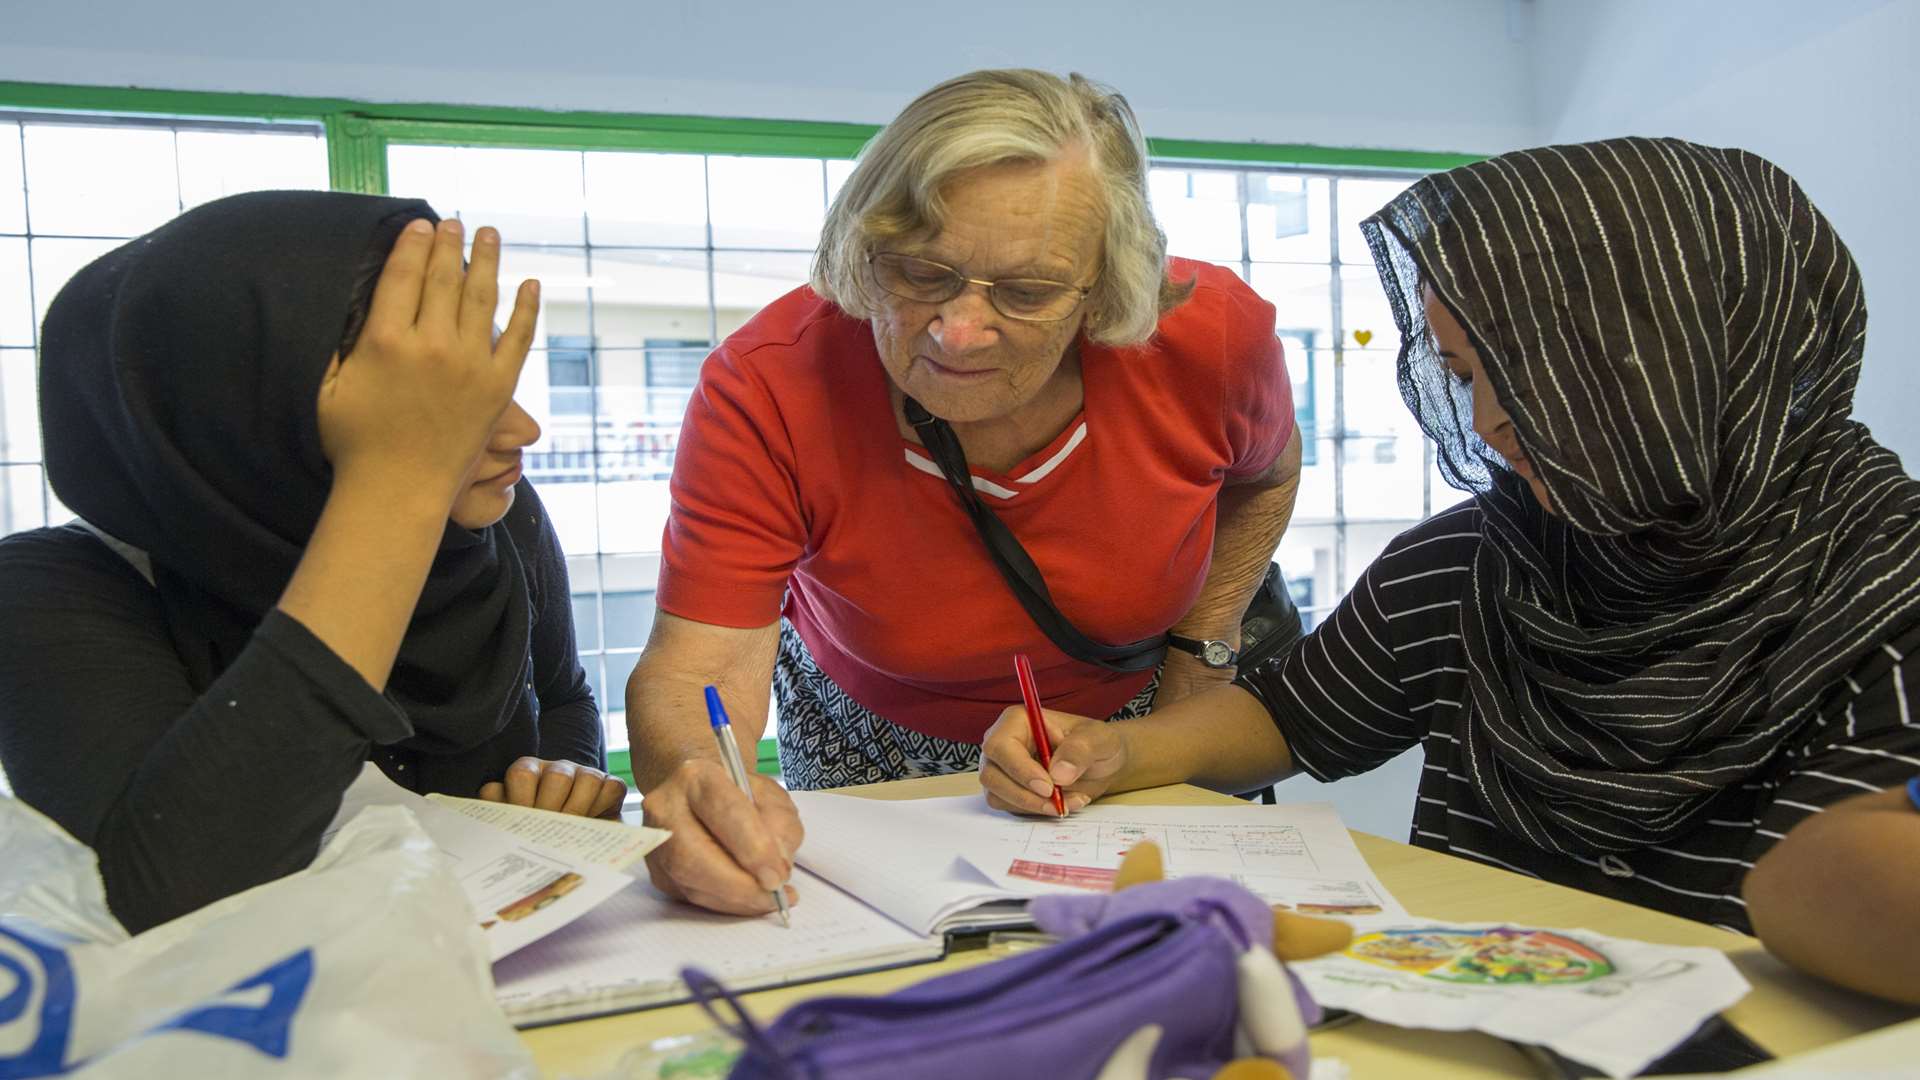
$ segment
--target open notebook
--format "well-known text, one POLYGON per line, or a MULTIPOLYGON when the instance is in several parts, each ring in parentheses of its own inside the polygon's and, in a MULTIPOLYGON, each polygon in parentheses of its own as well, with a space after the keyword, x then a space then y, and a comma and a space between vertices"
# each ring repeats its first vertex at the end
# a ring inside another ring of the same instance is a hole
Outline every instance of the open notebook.
POLYGON ((698 966, 736 990, 760 989, 939 959, 944 953, 943 938, 915 933, 802 869, 793 881, 803 900, 792 907, 792 928, 783 927, 774 915, 754 920, 716 914, 666 900, 644 881, 637 881, 570 925, 494 964, 496 996, 513 1025, 524 1028, 688 1000, 689 993, 678 973, 688 965, 698 966))
POLYGON ((895 921, 922 934, 968 933, 1029 925, 1025 900, 1040 889, 1018 889, 996 882, 960 855, 971 843, 979 843, 987 833, 967 819, 945 816, 936 819, 917 812, 913 801, 883 802, 821 792, 792 792, 792 796, 808 832, 795 861, 814 874, 836 884, 895 921))
POLYGON ((795 798, 808 830, 793 883, 802 898, 792 909, 792 928, 783 927, 774 916, 747 920, 668 901, 644 881, 635 882, 567 927, 495 963, 496 997, 515 1026, 529 1027, 687 1000, 690 995, 678 972, 695 964, 737 990, 760 989, 934 960, 944 955, 945 934, 1029 925, 1023 893, 997 886, 943 844, 928 844, 931 833, 919 818, 874 811, 899 807, 850 797, 796 791, 795 798))

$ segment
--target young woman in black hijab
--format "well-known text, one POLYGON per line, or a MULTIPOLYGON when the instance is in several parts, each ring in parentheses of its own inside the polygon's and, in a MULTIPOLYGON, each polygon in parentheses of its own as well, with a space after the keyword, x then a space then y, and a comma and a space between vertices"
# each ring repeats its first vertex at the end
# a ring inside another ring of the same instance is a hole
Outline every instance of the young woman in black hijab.
POLYGON ((1513 153, 1423 179, 1364 224, 1402 335, 1400 382, 1452 482, 1475 497, 1396 538, 1323 624, 1284 662, 1142 720, 1106 725, 1049 714, 1060 737, 1050 776, 1033 761, 1018 710, 988 734, 983 782, 993 804, 1038 813, 1056 779, 1079 803, 1104 791, 1189 779, 1234 791, 1264 784, 1299 767, 1324 781, 1365 771, 1418 744, 1425 753, 1411 842, 1748 933, 1821 974, 1867 991, 1920 1004, 1920 831, 1897 824, 1902 789, 1920 762, 1920 483, 1850 415, 1867 322, 1859 273, 1842 242, 1792 179, 1756 155, 1669 140, 1626 139, 1513 153), (1807 866, 1809 829, 1823 851, 1875 850, 1880 872, 1780 875, 1773 851, 1807 866))
POLYGON ((344 791, 369 759, 405 787, 595 814, 616 812, 625 785, 605 777, 600 719, 575 651, 564 556, 519 461, 540 428, 511 398, 533 334, 538 283, 522 284, 506 331, 494 336, 499 234, 483 227, 463 268, 461 226, 415 201, 315 192, 259 192, 204 205, 98 259, 68 282, 47 313, 41 344, 41 405, 47 467, 55 493, 81 520, 0 539, 0 759, 17 794, 97 851, 111 909, 135 931, 307 865, 344 791))

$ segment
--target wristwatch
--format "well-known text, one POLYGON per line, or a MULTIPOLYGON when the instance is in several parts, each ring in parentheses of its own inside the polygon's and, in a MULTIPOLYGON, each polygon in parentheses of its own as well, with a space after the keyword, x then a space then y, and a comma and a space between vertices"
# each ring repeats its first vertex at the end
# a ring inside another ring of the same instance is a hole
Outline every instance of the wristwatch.
POLYGON ((1169 646, 1192 654, 1208 667, 1219 669, 1234 667, 1238 661, 1238 653, 1226 641, 1214 639, 1192 639, 1169 633, 1168 638, 1169 646))

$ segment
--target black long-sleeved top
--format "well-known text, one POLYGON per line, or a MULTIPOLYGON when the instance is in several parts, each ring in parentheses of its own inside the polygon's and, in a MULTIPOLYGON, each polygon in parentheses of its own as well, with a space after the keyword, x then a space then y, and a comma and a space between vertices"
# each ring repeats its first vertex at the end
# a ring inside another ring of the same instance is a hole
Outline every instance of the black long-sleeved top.
POLYGON ((523 754, 605 766, 599 713, 576 653, 565 559, 542 506, 525 484, 505 523, 523 561, 530 594, 532 679, 506 727, 453 771, 398 745, 414 732, 408 718, 298 621, 276 610, 263 619, 249 643, 203 693, 194 688, 168 635, 156 591, 135 565, 77 523, 0 538, 0 759, 16 794, 96 851, 112 911, 135 932, 308 865, 344 791, 368 759, 405 787, 471 796, 523 754))
POLYGON ((1301 769, 1324 781, 1365 772, 1418 744, 1426 758, 1412 815, 1410 843, 1751 934, 1740 885, 1753 864, 1793 827, 1843 798, 1902 785, 1920 768, 1920 697, 1909 708, 1909 693, 1920 695, 1920 633, 1909 631, 1871 655, 1829 693, 1818 715, 1779 744, 1762 771, 1725 789, 1697 815, 1697 824, 1669 843, 1595 858, 1544 851, 1501 827, 1474 787, 1461 745, 1461 723, 1470 698, 1460 613, 1464 587, 1481 535, 1478 509, 1468 502, 1430 518, 1394 540, 1360 578, 1336 610, 1281 662, 1241 676, 1237 683, 1263 700, 1301 769))

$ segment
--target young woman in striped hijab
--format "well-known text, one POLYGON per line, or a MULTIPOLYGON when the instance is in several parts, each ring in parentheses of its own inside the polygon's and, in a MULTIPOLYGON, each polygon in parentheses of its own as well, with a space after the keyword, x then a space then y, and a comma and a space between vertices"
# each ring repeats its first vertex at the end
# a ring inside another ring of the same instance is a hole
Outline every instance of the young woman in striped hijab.
MULTIPOLYGON (((1048 713, 1057 743, 1051 777, 1031 759, 1024 717, 1016 708, 987 737, 983 783, 994 805, 1040 814, 1056 781, 1078 805, 1105 791, 1187 780, 1240 791, 1300 769, 1326 781, 1367 771, 1417 744, 1425 749, 1413 843, 1764 937, 1769 943, 1809 941, 1808 906, 1754 890, 1822 890, 1831 932, 1850 922, 1880 934, 1880 953, 1815 969, 1874 992, 1913 1000, 1920 988, 1888 974, 1920 966, 1920 835, 1886 832, 1881 877, 1781 882, 1764 860, 1776 843, 1846 800, 1904 786, 1920 760, 1920 484, 1850 416, 1867 322, 1859 274, 1845 247, 1791 177, 1749 152, 1638 138, 1516 152, 1423 179, 1363 224, 1401 331, 1400 381, 1451 482, 1474 497, 1401 535, 1365 573, 1335 612, 1285 661, 1144 719, 1111 726, 1048 713)), ((1839 832, 1868 813, 1821 822, 1839 832)))

